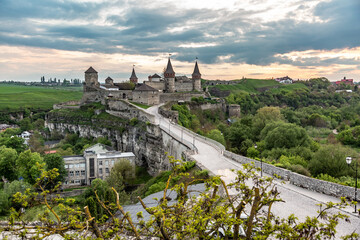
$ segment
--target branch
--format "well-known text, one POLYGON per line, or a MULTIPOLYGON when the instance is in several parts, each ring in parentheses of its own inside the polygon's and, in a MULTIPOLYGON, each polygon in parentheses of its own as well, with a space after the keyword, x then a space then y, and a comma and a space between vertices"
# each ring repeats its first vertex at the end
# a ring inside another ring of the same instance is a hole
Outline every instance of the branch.
POLYGON ((112 190, 115 192, 116 196, 116 204, 118 208, 121 212, 126 218, 130 225, 136 237, 136 239, 140 239, 140 237, 134 225, 133 224, 133 223, 130 216, 126 213, 124 211, 121 205, 120 204, 119 199, 119 195, 116 190, 112 187, 112 190))

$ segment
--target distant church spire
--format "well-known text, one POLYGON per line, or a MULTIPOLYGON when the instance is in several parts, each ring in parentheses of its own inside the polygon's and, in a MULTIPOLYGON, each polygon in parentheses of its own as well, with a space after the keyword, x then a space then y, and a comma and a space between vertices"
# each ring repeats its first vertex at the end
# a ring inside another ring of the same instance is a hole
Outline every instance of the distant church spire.
POLYGON ((130 78, 130 82, 132 82, 136 84, 138 81, 138 79, 135 73, 134 67, 136 66, 134 64, 133 66, 132 73, 130 78))

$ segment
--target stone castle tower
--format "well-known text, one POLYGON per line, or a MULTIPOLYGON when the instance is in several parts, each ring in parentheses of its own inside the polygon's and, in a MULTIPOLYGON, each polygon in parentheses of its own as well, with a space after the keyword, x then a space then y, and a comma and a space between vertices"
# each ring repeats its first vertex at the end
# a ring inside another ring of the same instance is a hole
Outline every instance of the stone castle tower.
POLYGON ((85 86, 88 87, 99 87, 100 85, 98 81, 98 73, 94 68, 90 67, 86 72, 85 70, 85 86))
POLYGON ((199 70, 197 61, 196 61, 193 73, 192 73, 193 89, 195 91, 201 91, 201 74, 199 70))
POLYGON ((130 77, 130 82, 134 83, 135 84, 139 83, 138 82, 138 79, 135 73, 134 66, 132 72, 132 73, 130 77))
POLYGON ((167 67, 164 73, 165 88, 165 92, 170 93, 176 92, 175 91, 175 73, 172 66, 171 61, 169 56, 167 67))

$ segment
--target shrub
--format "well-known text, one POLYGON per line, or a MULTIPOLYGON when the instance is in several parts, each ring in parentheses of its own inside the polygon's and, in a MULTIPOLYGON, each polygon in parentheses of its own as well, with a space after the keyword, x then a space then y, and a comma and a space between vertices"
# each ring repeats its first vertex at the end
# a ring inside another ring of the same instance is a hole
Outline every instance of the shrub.
POLYGON ((137 118, 133 118, 131 119, 129 124, 132 126, 134 126, 139 122, 137 118))
POLYGON ((301 165, 297 164, 295 165, 291 165, 287 168, 292 171, 300 174, 306 176, 310 177, 311 175, 309 171, 301 165))

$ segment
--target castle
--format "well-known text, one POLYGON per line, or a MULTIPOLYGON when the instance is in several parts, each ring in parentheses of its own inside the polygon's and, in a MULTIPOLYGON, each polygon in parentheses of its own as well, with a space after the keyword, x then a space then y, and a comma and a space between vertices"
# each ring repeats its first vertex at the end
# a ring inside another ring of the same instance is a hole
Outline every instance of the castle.
POLYGON ((83 88, 83 93, 82 104, 94 102, 101 102, 105 104, 106 99, 129 100, 139 103, 149 105, 154 105, 171 101, 180 101, 178 100, 189 101, 193 97, 204 96, 201 86, 201 74, 196 60, 191 80, 185 76, 176 76, 172 66, 171 59, 169 58, 163 78, 157 74, 149 75, 148 80, 138 84, 138 80, 134 68, 132 69, 132 73, 129 79, 131 82, 121 83, 114 83, 113 79, 109 77, 105 79, 105 84, 100 84, 98 80, 98 73, 94 68, 90 67, 85 73, 85 80, 83 88), (133 88, 133 84, 135 84, 135 89, 133 88))

